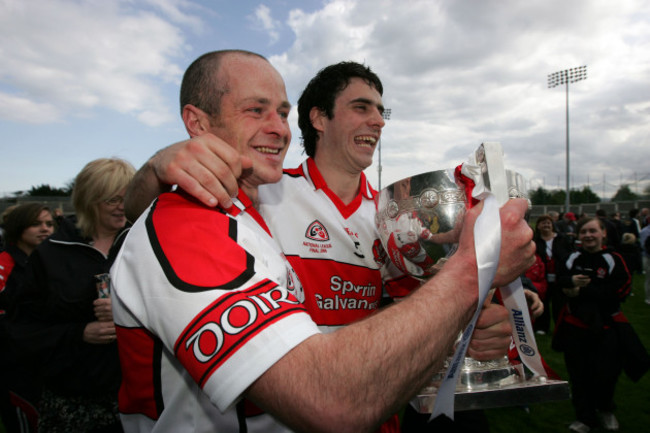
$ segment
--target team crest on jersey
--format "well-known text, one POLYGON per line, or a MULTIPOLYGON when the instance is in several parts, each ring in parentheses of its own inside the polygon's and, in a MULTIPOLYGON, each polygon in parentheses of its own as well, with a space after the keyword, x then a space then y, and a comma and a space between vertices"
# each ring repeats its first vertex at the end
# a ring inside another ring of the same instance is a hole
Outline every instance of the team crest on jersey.
POLYGON ((329 241, 329 235, 325 227, 317 220, 316 220, 310 224, 306 231, 305 236, 309 239, 316 241, 322 242, 329 241))

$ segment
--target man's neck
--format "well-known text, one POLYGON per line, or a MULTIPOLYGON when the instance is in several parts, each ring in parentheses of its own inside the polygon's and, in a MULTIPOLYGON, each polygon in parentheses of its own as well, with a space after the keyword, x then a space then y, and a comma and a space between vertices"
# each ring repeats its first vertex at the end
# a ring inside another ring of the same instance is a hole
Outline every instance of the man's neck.
POLYGON ((253 206, 255 209, 259 209, 258 187, 242 184, 240 182, 240 187, 242 191, 246 194, 251 201, 253 206))
POLYGON ((353 201, 358 194, 360 189, 361 172, 351 172, 335 164, 328 164, 316 158, 314 160, 324 180, 331 191, 335 193, 340 200, 346 205, 353 201))

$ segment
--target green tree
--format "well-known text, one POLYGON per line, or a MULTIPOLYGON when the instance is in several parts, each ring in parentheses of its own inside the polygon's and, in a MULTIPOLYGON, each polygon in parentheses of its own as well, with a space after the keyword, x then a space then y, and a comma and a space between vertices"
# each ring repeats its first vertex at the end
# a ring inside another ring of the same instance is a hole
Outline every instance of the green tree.
POLYGON ((632 192, 628 184, 625 184, 620 187, 612 198, 612 201, 633 201, 639 199, 638 195, 632 192))
POLYGON ((582 190, 571 190, 570 198, 572 203, 578 204, 593 203, 598 203, 602 200, 593 192, 589 186, 585 186, 582 190))
POLYGON ((66 196, 66 197, 70 195, 70 190, 63 188, 59 188, 53 187, 47 184, 42 184, 37 186, 33 186, 27 193, 28 196, 66 196))
POLYGON ((550 204, 551 194, 547 190, 540 186, 535 190, 531 190, 528 194, 532 204, 535 205, 543 205, 550 204))
POLYGON ((543 187, 539 187, 535 190, 532 190, 528 192, 529 197, 533 205, 561 205, 565 203, 565 199, 566 195, 564 190, 554 190, 550 191, 543 188, 543 187))
POLYGON ((565 203, 566 193, 564 190, 556 190, 552 192, 551 197, 551 202, 548 204, 561 205, 565 203))

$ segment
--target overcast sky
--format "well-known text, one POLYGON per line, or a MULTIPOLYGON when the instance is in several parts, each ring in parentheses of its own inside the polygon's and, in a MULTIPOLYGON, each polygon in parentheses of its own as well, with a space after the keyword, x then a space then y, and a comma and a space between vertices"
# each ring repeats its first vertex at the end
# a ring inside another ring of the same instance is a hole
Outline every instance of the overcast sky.
MULTIPOLYGON (((285 78, 289 99, 294 105, 307 82, 321 67, 347 59, 367 63, 384 82, 384 105, 393 111, 382 135, 382 187, 411 174, 453 167, 463 162, 482 141, 499 141, 504 147, 507 167, 523 173, 531 187, 565 188, 566 86, 547 88, 548 74, 587 64, 588 78, 569 87, 571 187, 587 184, 600 196, 610 197, 623 182, 639 193, 650 183, 650 2, 643 0, 555 0, 533 1, 507 0, 299 0, 0 0, 0 196, 42 184, 65 187, 89 160, 117 155, 140 167, 158 148, 186 138, 178 107, 178 90, 183 71, 196 57, 208 51, 227 48, 245 48, 265 55, 285 78)), ((296 111, 290 115, 294 139, 284 166, 295 166, 304 159, 299 142, 296 111)), ((365 172, 373 184, 378 185, 377 162, 365 172)))

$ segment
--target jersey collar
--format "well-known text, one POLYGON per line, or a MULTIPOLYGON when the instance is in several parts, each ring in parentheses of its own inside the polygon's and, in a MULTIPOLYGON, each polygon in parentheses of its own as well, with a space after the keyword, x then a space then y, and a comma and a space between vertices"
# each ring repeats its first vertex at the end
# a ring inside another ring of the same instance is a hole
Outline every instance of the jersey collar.
POLYGON ((234 217, 235 217, 244 212, 248 214, 270 235, 271 235, 270 231, 266 223, 258 211, 253 205, 252 201, 240 187, 237 197, 233 201, 233 206, 227 209, 222 208, 224 212, 234 217))
POLYGON ((360 206, 363 198, 370 200, 374 199, 376 192, 371 186, 363 172, 360 175, 360 190, 356 197, 347 205, 343 203, 340 199, 328 186, 314 161, 310 156, 302 165, 305 175, 312 183, 316 189, 321 189, 330 199, 336 206, 341 214, 346 218, 353 214, 360 206))

